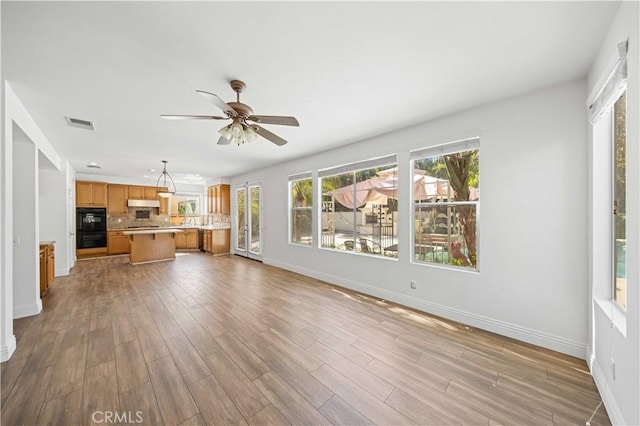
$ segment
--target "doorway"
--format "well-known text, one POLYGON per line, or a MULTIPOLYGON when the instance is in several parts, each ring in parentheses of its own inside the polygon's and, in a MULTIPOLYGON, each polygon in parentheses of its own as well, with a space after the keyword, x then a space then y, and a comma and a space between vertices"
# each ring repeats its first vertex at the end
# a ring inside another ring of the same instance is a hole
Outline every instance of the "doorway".
POLYGON ((235 188, 236 206, 236 233, 235 250, 236 254, 260 261, 262 260, 262 239, 261 235, 262 221, 262 184, 246 184, 235 188))

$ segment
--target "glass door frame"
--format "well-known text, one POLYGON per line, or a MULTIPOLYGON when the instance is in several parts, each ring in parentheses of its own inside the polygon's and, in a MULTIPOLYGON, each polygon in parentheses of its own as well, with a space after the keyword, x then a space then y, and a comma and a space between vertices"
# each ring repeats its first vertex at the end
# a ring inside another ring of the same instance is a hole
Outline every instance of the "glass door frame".
POLYGON ((247 183, 234 186, 234 193, 233 225, 234 232, 233 239, 233 249, 235 254, 255 260, 262 261, 263 251, 262 226, 263 218, 263 192, 262 181, 257 182, 247 183), (250 199, 251 188, 258 188, 260 196, 259 204, 258 219, 259 225, 257 229, 258 233, 259 248, 259 252, 253 251, 251 248, 252 235, 249 233, 252 228, 252 215, 250 199), (239 229, 239 211, 240 207, 238 203, 238 194, 240 191, 244 192, 244 201, 245 205, 244 214, 244 226, 242 230, 239 229), (243 232, 245 248, 240 248, 238 242, 243 232))

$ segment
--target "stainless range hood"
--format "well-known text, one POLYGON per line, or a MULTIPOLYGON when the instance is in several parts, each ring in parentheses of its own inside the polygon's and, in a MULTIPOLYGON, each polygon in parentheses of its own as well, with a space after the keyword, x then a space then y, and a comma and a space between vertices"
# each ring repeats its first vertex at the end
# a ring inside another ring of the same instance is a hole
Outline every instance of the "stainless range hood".
POLYGON ((159 200, 143 200, 129 199, 127 203, 128 207, 142 207, 159 208, 160 204, 159 200))

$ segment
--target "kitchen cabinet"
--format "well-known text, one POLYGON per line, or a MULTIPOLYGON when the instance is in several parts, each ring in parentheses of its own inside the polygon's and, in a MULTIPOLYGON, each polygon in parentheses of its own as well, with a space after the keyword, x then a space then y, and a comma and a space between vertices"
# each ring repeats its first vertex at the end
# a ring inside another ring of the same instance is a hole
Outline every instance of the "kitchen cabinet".
POLYGON ((51 286, 52 286, 55 279, 55 261, 54 242, 41 242, 40 245, 40 292, 41 296, 46 293, 51 286))
POLYGON ((144 200, 142 199, 151 200, 155 200, 159 198, 157 194, 157 186, 139 186, 130 185, 128 188, 128 199, 144 200))
POLYGON ((208 214, 230 215, 230 185, 224 184, 210 186, 207 193, 208 197, 208 214))
POLYGON ((122 231, 109 231, 107 239, 107 255, 126 254, 130 254, 130 239, 128 235, 124 235, 122 231))
POLYGON ((144 199, 144 187, 140 186, 130 186, 132 185, 128 186, 128 198, 131 199, 144 199))
POLYGON ((126 185, 109 184, 107 190, 108 188, 108 198, 107 213, 110 215, 126 215, 128 212, 127 199, 128 201, 128 186, 126 185))
MULTIPOLYGON (((159 215, 166 215, 169 213, 168 208, 169 202, 169 198, 159 197, 158 197, 160 204, 159 211, 159 215)), ((169 189, 167 188, 162 186, 161 190, 166 191, 169 189)))
POLYGON ((144 194, 143 192, 144 198, 145 199, 156 199, 160 198, 157 193, 157 187, 153 186, 153 187, 144 186, 146 187, 143 187, 144 194))
POLYGON ((212 230, 205 230, 203 235, 204 249, 206 252, 217 255, 230 253, 230 229, 216 229, 212 230))
POLYGON ((176 249, 198 249, 198 229, 183 229, 183 233, 175 233, 175 239, 176 249))
POLYGON ((76 181, 76 207, 107 207, 107 183, 97 182, 76 181))

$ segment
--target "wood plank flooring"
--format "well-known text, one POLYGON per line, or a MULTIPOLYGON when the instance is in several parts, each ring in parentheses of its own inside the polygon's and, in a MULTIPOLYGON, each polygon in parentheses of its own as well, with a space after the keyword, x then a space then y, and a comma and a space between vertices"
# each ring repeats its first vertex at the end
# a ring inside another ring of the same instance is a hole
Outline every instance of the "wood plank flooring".
MULTIPOLYGON (((601 400, 584 361, 415 311, 250 260, 232 256, 214 257, 195 252, 179 254, 175 261, 132 266, 124 256, 80 261, 69 277, 58 278, 43 300, 42 314, 14 321, 18 349, 10 360, 2 364, 2 425, 35 424, 71 425, 75 424, 140 423, 152 425, 225 424, 279 425, 284 424, 378 424, 383 425, 504 424, 584 424, 601 400)), ((591 425, 610 425, 606 411, 601 406, 591 425)))

